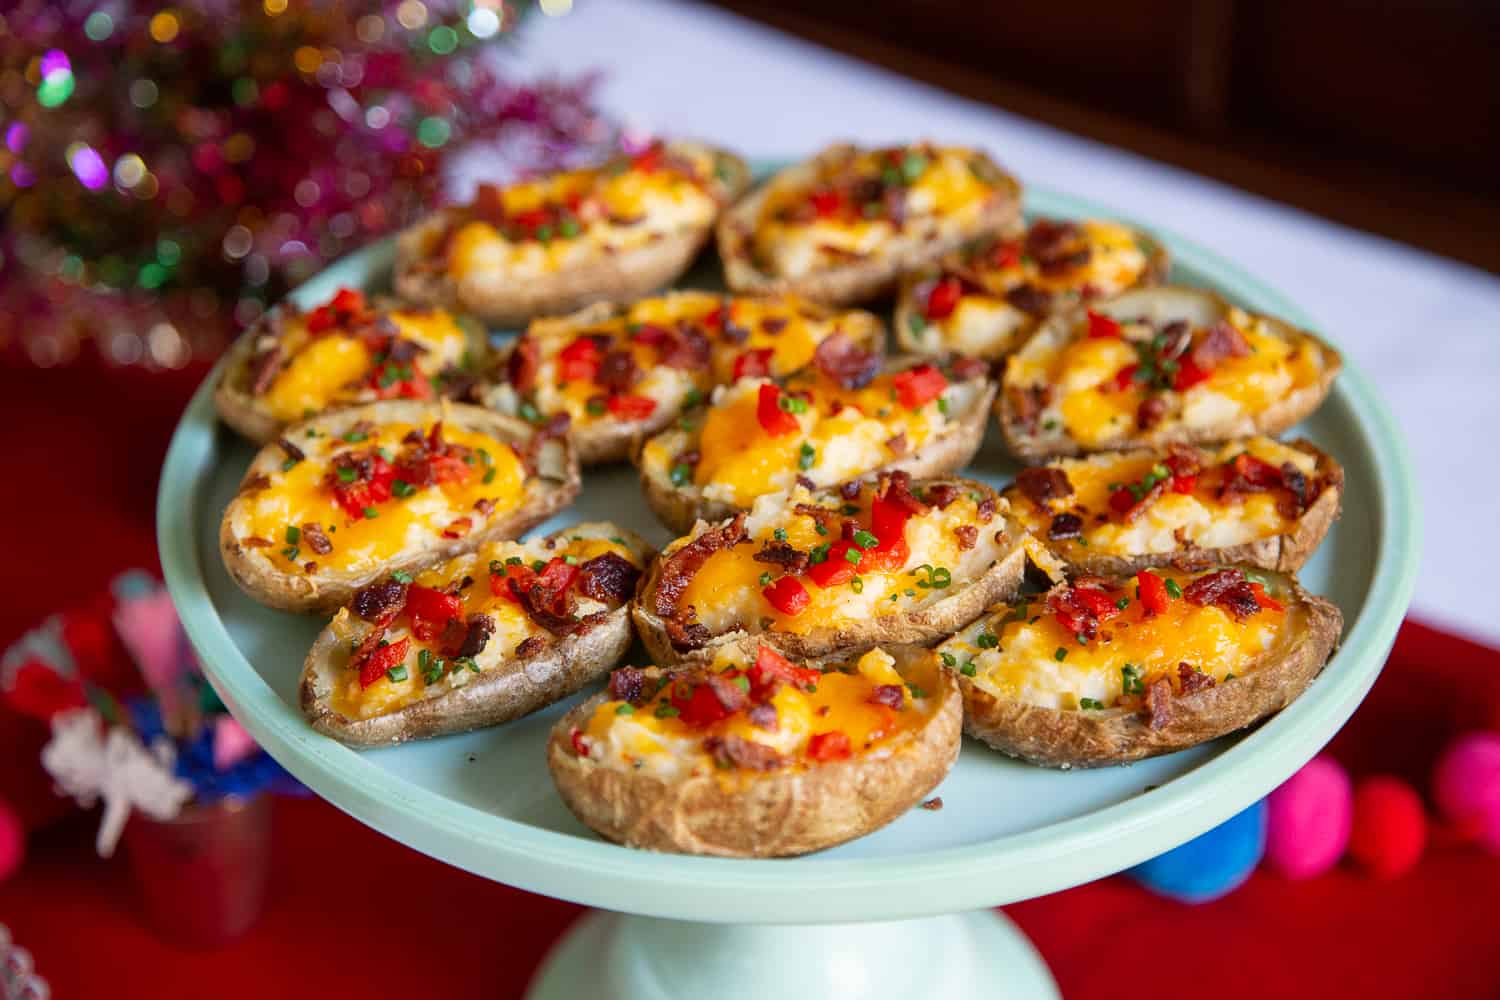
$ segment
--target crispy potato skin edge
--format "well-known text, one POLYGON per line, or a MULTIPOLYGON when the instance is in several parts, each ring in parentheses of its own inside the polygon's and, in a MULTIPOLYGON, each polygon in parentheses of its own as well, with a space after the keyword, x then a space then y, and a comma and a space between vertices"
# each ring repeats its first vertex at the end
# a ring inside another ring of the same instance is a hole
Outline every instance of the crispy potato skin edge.
MULTIPOLYGON (((860 652, 879 646, 932 642, 950 635, 980 617, 988 607, 1011 597, 1023 581, 1027 559, 1024 543, 1029 536, 1022 526, 1007 515, 996 519, 1011 546, 978 580, 923 610, 883 616, 841 628, 818 627, 804 636, 784 633, 752 633, 739 629, 713 636, 703 648, 679 651, 671 642, 664 623, 649 607, 656 591, 662 559, 653 560, 631 609, 637 632, 654 662, 668 667, 708 660, 722 647, 751 640, 766 643, 789 657, 805 659, 860 652)), ((987 496, 998 495, 986 485, 968 480, 953 480, 967 489, 981 490, 987 496)))
POLYGON ((1076 711, 1050 709, 996 698, 960 674, 957 678, 965 701, 964 731, 1000 751, 1038 765, 1065 768, 1121 764, 1185 749, 1252 725, 1290 705, 1320 673, 1340 639, 1343 615, 1335 605, 1292 584, 1294 599, 1308 610, 1307 635, 1283 658, 1225 684, 1173 699, 1173 718, 1166 726, 1154 730, 1136 713, 1127 709, 1076 711))
MULTIPOLYGON (((1296 522, 1291 532, 1233 546, 1215 549, 1178 549, 1167 552, 1127 556, 1101 554, 1090 551, 1079 554, 1074 547, 1051 546, 1044 535, 1034 536, 1076 575, 1124 576, 1146 569, 1183 564, 1242 564, 1276 572, 1293 573, 1300 569, 1317 549, 1340 514, 1345 475, 1338 462, 1306 439, 1300 438, 1284 443, 1317 457, 1316 473, 1327 478, 1327 487, 1296 522)), ((1001 492, 1013 505, 1025 502, 1017 499, 1017 489, 1013 484, 1001 492)))
POLYGON ((1004 180, 974 225, 950 237, 922 242, 874 259, 826 268, 796 279, 769 276, 750 263, 748 245, 771 184, 813 176, 819 163, 848 151, 851 146, 839 143, 820 152, 812 159, 782 169, 747 195, 719 220, 716 232, 717 245, 724 268, 726 282, 735 292, 759 294, 793 292, 831 306, 853 305, 874 299, 894 291, 902 274, 932 262, 971 239, 1015 224, 1020 219, 1021 183, 984 157, 1004 180))
MULTIPOLYGON (((587 265, 519 281, 505 274, 483 274, 456 281, 445 274, 430 274, 413 267, 428 231, 443 224, 442 218, 435 214, 397 236, 397 259, 393 281, 396 292, 410 301, 459 309, 497 327, 516 327, 539 315, 570 312, 599 301, 627 301, 644 296, 674 281, 686 270, 712 234, 713 224, 692 228, 642 247, 611 255, 601 255, 587 265)), ((731 178, 726 185, 725 204, 732 203, 749 184, 750 169, 742 159, 718 148, 713 150, 730 164, 731 178)), ((670 143, 669 147, 700 144, 670 143)))
MULTIPOLYGON (((325 572, 293 575, 276 571, 241 545, 232 530, 232 515, 240 496, 230 502, 221 521, 219 541, 222 560, 229 575, 249 597, 267 606, 290 612, 331 614, 361 587, 396 570, 416 572, 493 541, 517 537, 571 503, 582 487, 578 463, 570 444, 557 441, 562 457, 562 476, 539 475, 526 483, 527 499, 513 512, 462 538, 435 543, 361 573, 325 572)), ((327 434, 340 434, 362 418, 381 423, 408 421, 418 423, 439 417, 462 427, 487 433, 503 441, 519 440, 531 431, 523 422, 467 404, 437 404, 403 401, 387 401, 334 411, 295 427, 315 426, 327 434)), ((253 459, 251 469, 255 468, 271 444, 253 459)))
MULTIPOLYGON (((860 478, 873 479, 883 472, 906 471, 915 479, 938 477, 959 470, 970 463, 981 446, 990 408, 998 390, 994 381, 984 380, 986 384, 969 409, 964 412, 951 431, 928 443, 911 454, 870 472, 860 478)), ((639 458, 641 447, 637 447, 634 452, 640 472, 643 493, 648 504, 663 524, 678 535, 686 535, 698 520, 717 521, 731 517, 739 509, 722 502, 704 499, 696 488, 678 488, 650 471, 639 458)))
POLYGON ((887 760, 862 757, 800 769, 746 774, 737 788, 726 787, 715 774, 668 783, 643 773, 620 771, 578 756, 571 747, 571 729, 582 728, 608 693, 601 693, 574 708, 552 729, 547 748, 548 765, 562 799, 580 821, 610 841, 650 850, 732 857, 772 857, 805 854, 842 843, 878 829, 905 813, 942 781, 958 756, 961 738, 962 700, 951 678, 944 675, 941 707, 909 743, 887 760))

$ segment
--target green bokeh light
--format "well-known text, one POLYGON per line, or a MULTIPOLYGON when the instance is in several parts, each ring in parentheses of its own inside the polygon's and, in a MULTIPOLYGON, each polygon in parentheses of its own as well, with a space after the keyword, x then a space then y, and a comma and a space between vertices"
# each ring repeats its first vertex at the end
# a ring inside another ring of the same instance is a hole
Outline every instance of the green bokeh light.
POLYGON ((445 55, 454 51, 459 43, 459 37, 457 33, 451 26, 441 25, 432 30, 428 36, 428 46, 434 53, 445 55))
POLYGON ((68 70, 58 70, 46 76, 39 85, 37 91, 37 99, 40 104, 48 108, 60 106, 72 95, 75 85, 73 74, 68 70))
POLYGON ((84 30, 86 35, 91 41, 100 42, 109 38, 113 31, 114 25, 111 15, 103 11, 94 11, 85 19, 84 30))
POLYGON ((417 139, 424 145, 430 148, 438 148, 447 142, 451 134, 451 127, 445 119, 434 117, 426 117, 421 120, 417 129, 417 139))

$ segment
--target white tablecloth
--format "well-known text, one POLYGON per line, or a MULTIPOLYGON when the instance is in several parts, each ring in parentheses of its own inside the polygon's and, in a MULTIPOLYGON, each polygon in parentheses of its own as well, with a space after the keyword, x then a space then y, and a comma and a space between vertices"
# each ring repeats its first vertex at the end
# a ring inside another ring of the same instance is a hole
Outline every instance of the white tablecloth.
POLYGON ((959 98, 715 9, 662 0, 580 0, 566 16, 533 18, 510 62, 525 72, 604 70, 603 105, 619 119, 654 132, 715 140, 754 156, 801 155, 835 139, 875 142, 931 137, 981 145, 1027 181, 1087 197, 1186 236, 1235 260, 1300 303, 1379 387, 1404 429, 1418 468, 1424 511, 1424 554, 1414 610, 1425 619, 1500 645, 1500 610, 1492 606, 1498 591, 1484 576, 1500 558, 1495 521, 1500 511, 1500 463, 1493 457, 1500 430, 1500 280, 1468 266, 1321 219, 1195 175, 959 98))

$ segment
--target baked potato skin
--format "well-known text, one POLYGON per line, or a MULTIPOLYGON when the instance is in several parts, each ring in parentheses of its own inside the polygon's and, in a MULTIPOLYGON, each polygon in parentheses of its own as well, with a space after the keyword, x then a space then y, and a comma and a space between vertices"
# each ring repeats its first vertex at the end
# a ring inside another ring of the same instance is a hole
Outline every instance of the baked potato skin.
POLYGON ((963 231, 940 239, 908 239, 877 258, 824 269, 796 279, 766 274, 753 264, 749 244, 762 208, 774 184, 803 182, 817 176, 819 164, 847 156, 855 147, 849 144, 835 144, 818 153, 813 159, 784 168, 739 201, 721 217, 716 230, 717 247, 723 263, 726 283, 735 292, 753 294, 793 292, 830 306, 848 306, 876 299, 893 292, 903 274, 932 262, 977 236, 1014 225, 1020 218, 1021 184, 982 154, 978 153, 1000 179, 1000 188, 975 223, 963 231))
POLYGON ((965 701, 964 731, 995 749, 1042 766, 1066 768, 1122 764, 1185 749, 1253 725, 1291 704, 1320 673, 1339 641, 1344 621, 1338 607, 1291 582, 1292 599, 1307 610, 1306 634, 1279 661, 1261 666, 1227 683, 1172 698, 1172 720, 1156 730, 1135 711, 1125 708, 1094 710, 1059 710, 999 699, 961 675, 956 675, 965 701))
MULTIPOLYGON (((249 368, 257 338, 265 332, 263 324, 277 322, 274 315, 263 319, 240 335, 230 347, 219 379, 215 386, 213 400, 217 414, 223 422, 242 436, 259 445, 269 444, 281 436, 292 424, 278 419, 261 406, 248 388, 249 368)), ((470 352, 478 369, 487 363, 488 345, 484 336, 466 328, 470 352)), ((334 403, 320 413, 327 413, 364 403, 334 403)), ((390 302, 377 302, 377 308, 387 310, 397 308, 397 304, 390 302)))
MULTIPOLYGON (((922 280, 936 276, 940 272, 935 267, 924 274, 907 277, 902 284, 902 292, 898 298, 893 318, 893 323, 898 345, 902 351, 910 354, 942 357, 952 353, 941 347, 936 348, 913 335, 911 328, 912 317, 920 312, 912 291, 913 287, 922 280)), ((1133 288, 1153 287, 1167 282, 1171 267, 1170 251, 1163 244, 1146 233, 1137 231, 1137 242, 1147 253, 1147 266, 1133 288)), ((1062 309, 1051 312, 1034 323, 1024 325, 998 356, 1002 358, 1023 344, 1045 319, 1062 309)))
MULTIPOLYGON (((631 611, 638 635, 654 662, 669 667, 709 660, 726 644, 760 642, 793 659, 814 659, 853 654, 881 646, 928 643, 946 637, 980 617, 988 607, 1008 599, 1018 590, 1025 574, 1028 557, 1025 543, 1031 536, 1007 514, 999 519, 996 531, 1003 531, 1009 548, 985 574, 965 588, 923 609, 883 616, 851 626, 815 628, 803 635, 777 632, 750 633, 742 629, 716 635, 700 648, 680 651, 671 641, 664 621, 651 609, 664 557, 654 559, 643 578, 631 611)), ((938 479, 913 484, 925 486, 948 481, 986 497, 999 497, 989 486, 975 481, 938 479)))
POLYGON ((627 604, 611 612, 603 621, 578 634, 568 636, 532 656, 510 658, 502 668, 489 669, 473 682, 431 698, 421 700, 388 714, 364 719, 349 719, 329 707, 330 694, 348 656, 348 647, 327 628, 319 635, 304 664, 299 687, 299 705, 314 729, 347 745, 365 748, 482 729, 519 718, 572 694, 607 673, 628 651, 633 638, 627 604))
MULTIPOLYGON (((1038 464, 1052 458, 1076 456, 1106 450, 1164 446, 1172 443, 1209 444, 1258 435, 1276 437, 1312 414, 1326 398, 1342 368, 1342 357, 1336 349, 1314 334, 1278 320, 1274 321, 1287 337, 1304 337, 1319 347, 1325 361, 1317 382, 1290 392, 1258 414, 1245 414, 1206 427, 1188 428, 1173 424, 1100 448, 1087 448, 1067 435, 1044 436, 1028 430, 1020 418, 1003 379, 994 410, 1006 448, 1014 457, 1028 464, 1038 464)), ((1050 341, 1064 343, 1075 326, 1084 321, 1086 310, 1082 307, 1055 316, 1038 328, 1020 350, 1050 341)), ((1226 301, 1215 293, 1191 289, 1228 308, 1226 301)), ((1123 294, 1121 301, 1147 293, 1150 289, 1123 294)), ((1162 288, 1162 294, 1180 294, 1183 290, 1162 288)))
MULTIPOLYGON (((284 455, 274 443, 257 453, 242 480, 239 494, 227 507, 221 522, 219 545, 224 566, 235 583, 251 598, 269 607, 290 612, 332 614, 360 588, 396 570, 416 572, 492 541, 517 537, 570 504, 582 487, 577 458, 567 441, 546 441, 537 455, 538 475, 526 482, 526 499, 514 511, 494 517, 487 526, 459 539, 430 539, 420 550, 406 552, 374 568, 359 572, 325 571, 293 575, 272 568, 241 543, 234 533, 233 522, 239 500, 257 477, 280 467, 284 455)), ((487 433, 503 442, 525 440, 534 430, 523 422, 468 404, 441 404, 411 401, 385 401, 331 412, 294 426, 293 431, 313 427, 324 435, 340 436, 360 421, 423 423, 441 418, 453 425, 487 433)))
MULTIPOLYGON (((1051 546, 1053 555, 1063 562, 1072 575, 1129 576, 1146 569, 1182 565, 1211 564, 1226 565, 1239 564, 1281 573, 1295 573, 1310 559, 1340 514, 1344 480, 1343 467, 1304 437, 1286 443, 1317 457, 1316 473, 1326 485, 1318 497, 1296 522, 1291 532, 1229 547, 1180 549, 1165 552, 1125 556, 1104 554, 1091 549, 1078 550, 1078 546, 1051 546)), ((1017 503, 1017 488, 1013 484, 1001 492, 1011 503, 1017 503)))
MULTIPOLYGON (((538 315, 573 312, 597 301, 628 301, 646 295, 675 281, 689 266, 711 236, 712 226, 679 232, 644 246, 612 254, 601 253, 587 265, 519 281, 502 275, 476 274, 458 282, 446 274, 427 271, 416 265, 433 236, 447 224, 440 213, 418 223, 398 236, 394 287, 398 295, 411 302, 441 306, 474 315, 494 327, 519 327, 538 315)), ((750 166, 739 157, 722 150, 715 150, 728 175, 724 183, 726 204, 734 201, 750 184, 750 166)), ((668 149, 701 145, 692 143, 669 142, 668 149)))
POLYGON ((830 847, 876 830, 907 812, 943 780, 957 758, 961 741, 962 701, 950 675, 941 677, 941 706, 908 745, 884 759, 861 756, 802 769, 739 775, 740 781, 726 782, 714 774, 671 783, 643 773, 620 771, 576 755, 570 743, 571 730, 583 727, 608 694, 602 692, 571 710, 552 730, 547 746, 548 764, 561 797, 580 821, 612 842, 649 850, 731 857, 772 857, 800 855, 830 847))
MULTIPOLYGON (((886 472, 905 471, 915 479, 929 479, 955 472, 971 462, 981 446, 989 414, 997 389, 993 382, 985 380, 985 384, 971 406, 959 416, 952 430, 897 460, 867 473, 862 479, 873 479, 886 472)), ((632 453, 639 469, 643 493, 648 505, 664 525, 678 535, 688 534, 699 520, 717 522, 732 516, 739 509, 723 502, 704 498, 696 488, 674 486, 662 471, 650 468, 640 457, 643 439, 635 445, 632 453)), ((697 411, 688 413, 690 420, 697 411)))

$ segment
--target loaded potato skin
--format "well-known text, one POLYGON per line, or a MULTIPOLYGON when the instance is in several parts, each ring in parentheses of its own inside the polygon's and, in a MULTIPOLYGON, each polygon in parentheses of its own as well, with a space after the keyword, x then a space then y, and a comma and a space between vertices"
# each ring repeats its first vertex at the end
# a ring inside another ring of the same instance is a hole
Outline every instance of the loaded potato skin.
POLYGON ((527 424, 472 405, 387 401, 333 412, 294 426, 256 455, 221 521, 220 551, 230 576, 252 599, 281 610, 331 613, 365 585, 395 570, 417 571, 497 539, 514 538, 572 501, 579 488, 578 464, 569 444, 527 424))
POLYGON ((563 420, 584 464, 625 459, 644 437, 669 427, 685 409, 698 405, 714 387, 747 377, 784 377, 840 352, 861 351, 878 362, 884 350, 885 325, 871 313, 834 311, 791 295, 751 298, 683 290, 625 305, 596 304, 568 316, 535 320, 497 364, 496 385, 483 399, 496 410, 541 424, 563 420))
POLYGON ((761 498, 752 511, 712 525, 700 521, 688 535, 669 544, 650 569, 633 609, 638 632, 656 662, 669 665, 712 657, 716 648, 752 637, 791 656, 812 657, 862 650, 881 644, 931 641, 949 634, 1017 590, 1029 561, 1056 568, 1044 549, 1007 516, 1006 505, 989 486, 963 479, 913 480, 902 472, 815 492, 802 487, 761 498))
POLYGON ((916 477, 935 477, 964 467, 978 450, 995 388, 983 363, 961 358, 941 365, 918 359, 894 359, 885 364, 869 353, 831 337, 814 365, 781 379, 747 377, 713 391, 705 408, 687 413, 679 423, 645 441, 636 457, 647 502, 668 527, 684 533, 698 520, 717 520, 750 508, 758 497, 798 485, 817 488, 900 470, 916 477))
POLYGON ((482 183, 472 203, 439 212, 399 236, 395 281, 396 292, 409 301, 462 309, 495 326, 516 327, 539 315, 567 313, 599 301, 629 301, 669 284, 682 274, 708 238, 721 211, 749 184, 749 169, 742 159, 726 151, 692 141, 656 142, 641 152, 616 156, 596 167, 555 173, 503 187, 482 183))
POLYGON ((226 424, 260 445, 276 439, 286 427, 331 410, 387 399, 466 399, 474 390, 487 355, 484 334, 466 319, 437 308, 401 306, 371 300, 358 290, 343 288, 320 306, 305 312, 292 303, 283 303, 250 329, 233 346, 214 394, 215 407, 226 424))
POLYGON ((1148 235, 1123 224, 1102 220, 1063 220, 1039 218, 1020 230, 995 234, 971 242, 944 257, 938 265, 904 277, 893 324, 902 349, 913 354, 974 356, 993 361, 1003 359, 1032 333, 1040 322, 1054 313, 1165 280, 1170 265, 1167 249, 1148 235))
POLYGON ((561 796, 580 821, 611 841, 643 849, 735 857, 790 856, 820 850, 871 832, 911 809, 942 780, 958 755, 962 709, 956 685, 929 650, 897 646, 818 664, 788 661, 770 648, 753 643, 721 650, 713 661, 683 671, 624 668, 613 673, 607 690, 572 710, 551 730, 547 760, 561 796))
POLYGON ((1076 573, 1109 575, 1183 563, 1237 563, 1280 572, 1296 572, 1314 552, 1339 513, 1345 475, 1337 461, 1304 439, 1284 443, 1261 435, 1215 447, 1182 445, 1057 460, 1024 469, 1003 493, 1017 518, 1076 573))
POLYGON ((1191 570, 1159 569, 1112 577, 1085 576, 1056 586, 1043 596, 1022 597, 1004 605, 936 647, 943 664, 955 673, 965 698, 965 731, 1000 751, 1046 766, 1071 767, 1123 763, 1191 747, 1258 722, 1293 702, 1324 667, 1341 634, 1342 617, 1336 606, 1303 590, 1292 576, 1234 566, 1191 570))
POLYGON ((374 746, 465 731, 510 721, 568 695, 605 674, 624 654, 633 638, 627 606, 652 551, 641 538, 610 523, 584 523, 526 542, 497 540, 421 573, 398 571, 358 590, 319 636, 305 662, 300 687, 300 705, 314 728, 352 746, 374 746))
POLYGON ((1324 401, 1343 363, 1338 352, 1317 337, 1274 318, 1248 313, 1211 292, 1181 286, 1138 290, 1051 318, 1006 363, 996 412, 1007 447, 1023 461, 1174 443, 1219 443, 1236 438, 1277 434, 1309 415, 1324 401))
POLYGON ((717 241, 729 288, 742 293, 795 292, 830 305, 852 305, 892 292, 903 273, 932 262, 965 241, 1014 226, 1019 218, 1020 184, 979 150, 921 142, 868 150, 845 144, 832 145, 810 160, 779 171, 725 214, 717 229, 717 241))

